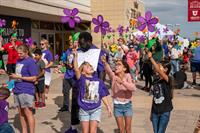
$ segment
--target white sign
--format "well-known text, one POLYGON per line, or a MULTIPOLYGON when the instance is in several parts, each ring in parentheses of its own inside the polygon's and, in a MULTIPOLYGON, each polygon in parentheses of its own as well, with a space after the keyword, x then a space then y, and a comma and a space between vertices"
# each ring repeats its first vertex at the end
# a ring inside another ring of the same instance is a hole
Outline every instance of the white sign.
POLYGON ((78 51, 78 67, 80 67, 83 62, 87 62, 91 64, 89 65, 92 65, 94 70, 96 71, 97 69, 99 58, 100 53, 100 49, 91 49, 86 52, 78 51))

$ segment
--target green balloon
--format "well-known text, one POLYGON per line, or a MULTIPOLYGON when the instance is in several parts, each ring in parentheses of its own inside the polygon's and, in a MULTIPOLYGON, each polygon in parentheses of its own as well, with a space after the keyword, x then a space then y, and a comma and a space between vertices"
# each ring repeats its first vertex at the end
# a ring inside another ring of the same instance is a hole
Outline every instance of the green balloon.
POLYGON ((5 30, 6 29, 0 28, 0 34, 2 34, 5 30))
POLYGON ((148 49, 151 49, 154 44, 155 42, 156 44, 156 39, 153 39, 148 41, 148 46, 147 44, 148 49))
POLYGON ((2 60, 0 60, 0 68, 1 68, 3 64, 2 60))
POLYGON ((17 32, 16 32, 12 34, 13 35, 11 36, 16 38, 17 36, 17 32))
POLYGON ((78 32, 74 34, 72 38, 73 43, 74 42, 78 40, 80 33, 81 32, 78 32))

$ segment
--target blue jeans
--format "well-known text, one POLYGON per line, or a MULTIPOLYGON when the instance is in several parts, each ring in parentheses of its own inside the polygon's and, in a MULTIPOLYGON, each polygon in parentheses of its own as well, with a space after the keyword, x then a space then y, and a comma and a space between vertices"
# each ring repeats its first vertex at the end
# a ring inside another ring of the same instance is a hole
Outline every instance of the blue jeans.
POLYGON ((179 65, 179 60, 173 59, 171 61, 172 68, 171 71, 172 75, 176 72, 180 70, 180 65, 179 67, 180 63, 179 65))
POLYGON ((154 133, 165 133, 165 131, 167 127, 170 117, 170 112, 166 112, 162 114, 158 114, 152 113, 151 116, 152 114, 152 119, 151 117, 153 127, 154 133))
POLYGON ((12 127, 9 123, 5 123, 1 125, 0 126, 0 133, 14 133, 14 131, 12 127))

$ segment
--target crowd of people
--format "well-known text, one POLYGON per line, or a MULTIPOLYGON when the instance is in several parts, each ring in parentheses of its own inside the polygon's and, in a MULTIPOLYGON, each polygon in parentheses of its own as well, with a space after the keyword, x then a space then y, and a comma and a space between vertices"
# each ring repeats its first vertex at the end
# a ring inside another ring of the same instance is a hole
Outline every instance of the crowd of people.
MULTIPOLYGON (((161 39, 153 37, 154 43, 150 46, 147 38, 141 42, 136 36, 127 41, 122 37, 118 38, 118 43, 104 43, 101 49, 98 48, 92 43, 93 41, 91 34, 87 32, 82 32, 72 40, 71 39, 68 49, 64 52, 60 58, 60 66, 56 68, 56 72, 64 74, 63 79, 63 86, 62 90, 63 96, 63 106, 59 110, 60 112, 69 111, 70 99, 71 99, 71 127, 64 132, 67 133, 77 133, 77 126, 81 123, 82 133, 96 133, 98 125, 101 120, 101 114, 102 108, 101 101, 104 103, 110 117, 114 115, 120 133, 131 133, 131 127, 133 112, 133 104, 132 102, 133 92, 137 90, 136 85, 139 80, 145 80, 144 87, 140 89, 147 91, 153 97, 150 117, 153 127, 154 133, 164 133, 167 127, 173 107, 172 101, 173 97, 173 89, 176 88, 180 89, 183 88, 197 87, 196 73, 200 72, 200 39, 196 38, 197 47, 193 48, 190 45, 181 49, 178 40, 174 37, 173 42, 166 38, 161 39), (80 64, 79 59, 80 54, 86 53, 93 50, 98 56, 98 60, 95 65, 95 61, 87 60, 80 64), (186 72, 190 66, 193 77, 191 86, 188 82, 186 72), (110 87, 106 87, 105 83, 108 75, 110 87), (108 99, 111 95, 113 106, 108 99), (72 88, 72 98, 70 98, 70 91, 72 88)), ((47 39, 42 39, 39 46, 35 42, 30 46, 18 41, 16 36, 11 35, 9 43, 3 44, 3 39, 0 35, 0 51, 5 51, 8 55, 8 61, 6 67, 1 64, 0 74, 9 74, 9 80, 14 80, 15 84, 12 91, 14 95, 14 105, 18 109, 20 121, 22 129, 21 133, 26 133, 29 129, 31 133, 35 133, 35 121, 33 109, 38 108, 43 108, 46 106, 45 101, 47 99, 51 81, 51 68, 53 65, 53 55, 49 49, 49 45, 47 39)), ((8 104, 6 100, 10 95, 6 85, 2 85, 0 89, 0 120, 0 133, 13 133, 14 131, 8 122, 8 104)), ((199 121, 194 132, 198 132, 200 128, 199 121)), ((0 58, 3 65, 2 52, 0 58)))

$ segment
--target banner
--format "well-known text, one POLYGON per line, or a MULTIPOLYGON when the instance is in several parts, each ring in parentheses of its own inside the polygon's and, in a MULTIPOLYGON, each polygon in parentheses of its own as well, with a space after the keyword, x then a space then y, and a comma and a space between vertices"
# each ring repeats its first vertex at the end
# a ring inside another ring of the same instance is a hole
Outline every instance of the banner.
POLYGON ((12 16, 8 16, 0 15, 1 20, 2 19, 5 19, 6 21, 6 26, 2 28, 6 29, 5 30, 2 35, 2 36, 4 39, 5 43, 9 41, 9 35, 15 31, 17 32, 17 39, 23 42, 24 42, 25 39, 31 36, 31 20, 28 18, 16 17, 12 16), (16 23, 16 29, 13 29, 12 25, 13 23, 14 20, 16 23))
POLYGON ((188 0, 188 21, 191 22, 200 22, 200 0, 188 0))

